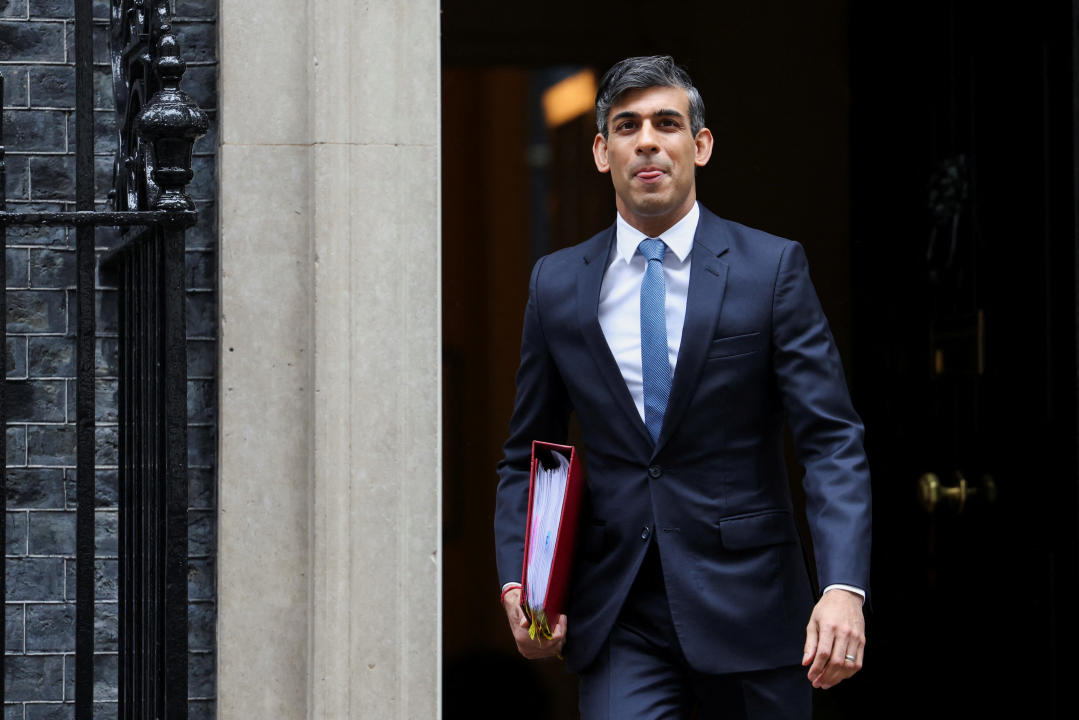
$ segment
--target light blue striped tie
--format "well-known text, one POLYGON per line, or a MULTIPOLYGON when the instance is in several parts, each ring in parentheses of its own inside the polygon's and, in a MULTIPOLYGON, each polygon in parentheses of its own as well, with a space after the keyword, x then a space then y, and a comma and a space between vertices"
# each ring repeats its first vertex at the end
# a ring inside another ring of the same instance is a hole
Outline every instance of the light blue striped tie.
POLYGON ((645 413, 645 423, 654 441, 658 441, 671 388, 671 370, 669 362, 665 314, 665 287, 662 262, 667 247, 661 239, 645 238, 637 248, 648 261, 641 288, 640 299, 642 373, 645 413))

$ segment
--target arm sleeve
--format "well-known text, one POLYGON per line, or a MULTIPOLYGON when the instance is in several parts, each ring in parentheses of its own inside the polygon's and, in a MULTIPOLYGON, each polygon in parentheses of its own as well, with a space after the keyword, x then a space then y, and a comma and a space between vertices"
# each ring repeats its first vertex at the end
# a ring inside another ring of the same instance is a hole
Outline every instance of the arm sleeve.
POLYGON ((836 584, 868 589, 871 521, 871 498, 869 468, 863 447, 863 426, 851 404, 839 355, 809 275, 804 249, 797 243, 789 243, 780 259, 773 302, 774 369, 799 460, 805 469, 804 485, 820 588, 836 584))
POLYGON ((540 273, 545 259, 541 258, 533 269, 523 327, 520 364, 516 377, 516 397, 507 440, 503 448, 504 455, 498 466, 499 481, 497 490, 494 523, 496 558, 500 585, 520 581, 523 557, 532 441, 537 440, 564 443, 567 435, 570 405, 563 381, 549 349, 541 322, 540 273))

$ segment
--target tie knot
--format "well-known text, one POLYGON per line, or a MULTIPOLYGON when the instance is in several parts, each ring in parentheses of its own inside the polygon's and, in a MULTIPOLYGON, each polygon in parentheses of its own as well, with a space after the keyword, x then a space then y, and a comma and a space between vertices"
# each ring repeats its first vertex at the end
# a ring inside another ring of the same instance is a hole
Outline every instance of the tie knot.
POLYGON ((661 239, 653 238, 646 238, 640 242, 638 248, 639 252, 649 261, 658 260, 662 263, 667 246, 661 239))

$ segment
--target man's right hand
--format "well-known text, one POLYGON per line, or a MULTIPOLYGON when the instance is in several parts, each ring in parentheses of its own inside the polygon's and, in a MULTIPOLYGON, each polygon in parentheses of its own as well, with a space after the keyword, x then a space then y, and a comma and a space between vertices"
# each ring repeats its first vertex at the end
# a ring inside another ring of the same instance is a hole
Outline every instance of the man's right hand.
POLYGON ((518 649, 525 658, 533 660, 556 656, 560 654, 564 644, 567 625, 567 619, 564 614, 560 614, 552 630, 552 637, 548 639, 539 635, 534 639, 529 637, 529 628, 531 623, 521 608, 521 589, 515 588, 506 592, 503 598, 503 604, 509 625, 518 649))

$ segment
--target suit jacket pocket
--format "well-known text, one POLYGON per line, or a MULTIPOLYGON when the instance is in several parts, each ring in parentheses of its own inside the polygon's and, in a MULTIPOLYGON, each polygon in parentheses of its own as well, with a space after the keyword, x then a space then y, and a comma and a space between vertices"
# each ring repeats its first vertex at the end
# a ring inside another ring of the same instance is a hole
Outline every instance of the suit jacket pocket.
POLYGON ((755 332, 747 333, 715 339, 710 344, 707 357, 713 359, 746 354, 758 351, 760 347, 760 332, 755 332))
POLYGON ((762 512, 722 519, 719 523, 721 543, 724 548, 730 550, 743 550, 774 545, 797 542, 798 536, 791 512, 784 510, 762 512))

